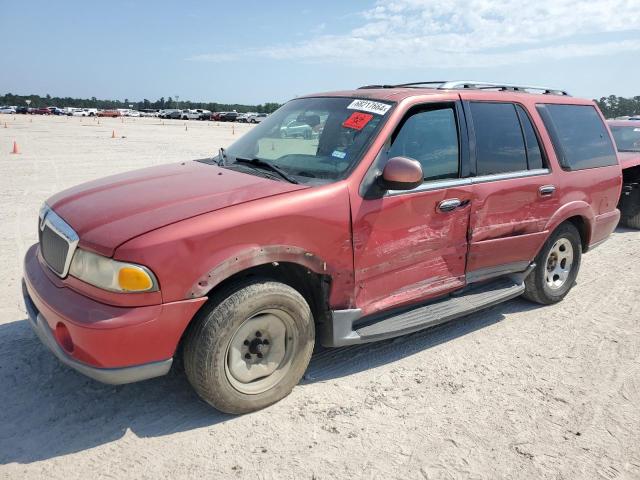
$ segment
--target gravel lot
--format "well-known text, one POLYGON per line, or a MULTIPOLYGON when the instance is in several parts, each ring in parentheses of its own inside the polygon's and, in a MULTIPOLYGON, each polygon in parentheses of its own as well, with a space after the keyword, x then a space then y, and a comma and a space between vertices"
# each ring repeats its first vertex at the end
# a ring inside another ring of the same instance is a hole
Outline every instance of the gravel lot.
POLYGON ((27 326, 20 290, 22 256, 37 237, 36 227, 39 204, 54 192, 86 180, 139 167, 208 156, 252 127, 211 122, 188 122, 147 119, 91 119, 1 115, 0 126, 0 266, 4 273, 0 291, 0 478, 193 478, 326 479, 335 478, 472 479, 623 479, 640 478, 640 232, 619 228, 609 241, 584 257, 577 286, 561 304, 543 308, 518 299, 432 330, 376 344, 316 352, 304 380, 287 399, 263 411, 237 418, 219 413, 198 400, 181 373, 137 384, 115 387, 98 384, 60 365, 27 326), (9 155, 14 138, 23 153, 9 155))

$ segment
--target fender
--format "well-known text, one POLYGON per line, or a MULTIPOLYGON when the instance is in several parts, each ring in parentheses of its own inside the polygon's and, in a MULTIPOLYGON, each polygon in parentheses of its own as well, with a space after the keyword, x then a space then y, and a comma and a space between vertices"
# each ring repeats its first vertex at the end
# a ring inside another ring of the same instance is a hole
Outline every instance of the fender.
POLYGON ((586 238, 584 239, 584 245, 589 245, 593 236, 595 224, 595 216, 593 211, 589 204, 582 200, 576 200, 563 205, 555 212, 546 224, 544 229, 552 233, 558 226, 569 218, 579 216, 584 220, 586 227, 586 238))
POLYGON ((195 282, 187 294, 186 298, 196 298, 205 296, 210 290, 232 276, 250 268, 271 263, 287 262, 301 265, 317 274, 330 275, 327 269, 327 263, 313 253, 299 247, 283 245, 270 245, 272 246, 255 247, 240 251, 220 263, 208 271, 195 282))

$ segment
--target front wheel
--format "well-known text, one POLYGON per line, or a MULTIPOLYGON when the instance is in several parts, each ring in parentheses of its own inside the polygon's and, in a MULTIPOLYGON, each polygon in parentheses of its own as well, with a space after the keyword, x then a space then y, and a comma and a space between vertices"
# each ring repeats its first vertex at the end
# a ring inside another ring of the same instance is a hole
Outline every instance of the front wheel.
POLYGON ((293 288, 278 282, 262 279, 238 284, 218 294, 199 314, 185 339, 184 362, 186 375, 200 397, 215 408, 224 412, 238 414, 258 410, 274 403, 287 396, 299 381, 307 367, 312 353, 315 339, 314 321, 309 306, 303 297, 293 288))
POLYGON ((559 226, 551 235, 535 259, 536 267, 525 281, 525 292, 523 296, 531 301, 542 304, 552 304, 561 301, 574 285, 580 267, 582 251, 581 239, 578 231, 572 223, 566 223, 559 226))

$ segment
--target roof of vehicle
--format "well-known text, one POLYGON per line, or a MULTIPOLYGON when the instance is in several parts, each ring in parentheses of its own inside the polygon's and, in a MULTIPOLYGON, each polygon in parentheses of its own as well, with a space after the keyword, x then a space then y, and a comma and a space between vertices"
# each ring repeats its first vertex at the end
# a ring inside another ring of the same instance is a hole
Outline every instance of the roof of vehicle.
POLYGON ((635 127, 640 128, 640 120, 607 120, 607 123, 612 126, 622 126, 635 127))
POLYGON ((428 95, 436 95, 454 91, 469 91, 498 93, 540 96, 566 99, 571 96, 565 91, 557 88, 476 81, 429 81, 394 85, 370 85, 351 90, 318 93, 302 96, 309 97, 331 96, 365 98, 377 100, 398 102, 410 97, 428 95))

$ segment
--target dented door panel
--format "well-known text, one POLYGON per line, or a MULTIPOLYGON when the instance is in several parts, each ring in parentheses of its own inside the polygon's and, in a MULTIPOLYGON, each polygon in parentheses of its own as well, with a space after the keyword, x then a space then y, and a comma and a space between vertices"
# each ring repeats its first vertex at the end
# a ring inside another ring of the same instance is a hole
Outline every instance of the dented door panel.
POLYGON ((546 237, 545 228, 554 212, 559 208, 558 195, 540 196, 539 191, 541 186, 553 183, 551 174, 547 174, 501 180, 474 183, 471 207, 469 256, 468 271, 472 272, 479 269, 519 261, 529 261, 533 259, 546 237))
POLYGON ((408 303, 432 298, 462 287, 465 283, 465 267, 467 251, 467 233, 471 194, 471 185, 459 187, 386 196, 379 199, 363 201, 353 213, 353 237, 356 290, 355 290, 356 304, 367 314, 408 303), (441 212, 437 209, 440 201, 456 197, 463 203, 453 211, 441 212))

